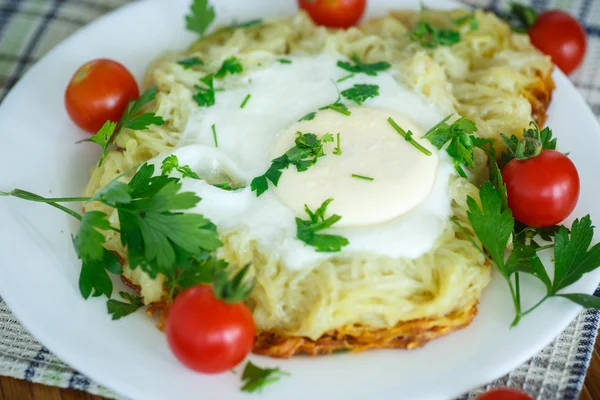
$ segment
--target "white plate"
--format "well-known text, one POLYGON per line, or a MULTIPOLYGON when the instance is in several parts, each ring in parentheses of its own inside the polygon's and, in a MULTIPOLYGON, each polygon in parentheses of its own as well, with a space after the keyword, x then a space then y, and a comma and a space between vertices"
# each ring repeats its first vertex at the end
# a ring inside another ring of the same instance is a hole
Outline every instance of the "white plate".
MULTIPOLYGON (((0 198, 0 294, 25 327, 52 351, 81 372, 124 395, 136 399, 247 399, 239 390, 240 378, 230 373, 213 376, 196 374, 181 366, 168 349, 165 336, 154 327, 154 323, 141 312, 113 323, 107 313, 104 299, 83 300, 78 289, 79 262, 75 256, 70 236, 77 226, 72 218, 43 204, 34 204, 10 198, 0 198)), ((184 48, 194 37, 184 31, 184 17, 188 1, 137 1, 86 27, 52 51, 31 69, 8 96, 0 108, 0 189, 23 188, 44 195, 78 195, 87 181, 89 167, 97 161, 98 151, 93 145, 73 143, 85 136, 69 121, 63 105, 64 88, 78 65, 93 58, 106 57, 121 61, 140 79, 148 62, 165 50, 184 48)), ((501 376, 528 359, 556 337, 581 309, 563 299, 553 299, 523 320, 517 328, 509 329, 513 311, 506 283, 496 275, 491 285, 484 292, 478 316, 469 327, 413 351, 380 351, 315 358, 300 357, 285 361, 252 356, 261 365, 278 366, 292 374, 259 395, 263 399, 362 399, 366 398, 439 399, 450 398, 501 376)), ((600 126, 577 91, 560 72, 554 76, 557 83, 548 123, 559 138, 561 150, 569 152, 580 173, 581 197, 574 215, 592 214, 592 220, 600 221, 600 182, 597 178, 597 159, 600 148, 600 126)), ((297 4, 292 0, 216 0, 219 23, 294 12, 297 4)), ((368 12, 371 16, 382 15, 389 8, 418 7, 417 1, 371 0, 368 12)), ((588 275, 573 287, 573 291, 592 293, 600 280, 599 270, 588 275)), ((528 280, 522 283, 526 303, 542 294, 542 287, 528 280)), ((427 2, 429 6, 452 7, 456 3, 441 0, 427 2)))

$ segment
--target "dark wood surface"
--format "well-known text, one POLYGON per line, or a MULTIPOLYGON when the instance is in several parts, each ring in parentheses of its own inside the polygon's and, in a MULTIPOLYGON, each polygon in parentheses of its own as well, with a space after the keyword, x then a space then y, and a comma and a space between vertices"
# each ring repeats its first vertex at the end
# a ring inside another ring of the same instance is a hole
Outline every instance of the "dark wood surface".
MULTIPOLYGON (((0 377, 0 400, 104 400, 102 397, 91 395, 85 392, 46 386, 6 377, 0 377)), ((597 340, 590 365, 582 392, 579 400, 600 400, 600 340, 597 340)))

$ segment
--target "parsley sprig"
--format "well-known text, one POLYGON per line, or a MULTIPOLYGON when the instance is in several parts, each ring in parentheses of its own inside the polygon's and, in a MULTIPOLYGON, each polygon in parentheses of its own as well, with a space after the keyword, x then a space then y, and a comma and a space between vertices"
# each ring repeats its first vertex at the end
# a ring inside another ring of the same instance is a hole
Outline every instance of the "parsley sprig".
POLYGON ((161 167, 161 171, 163 175, 168 175, 174 170, 182 174, 182 177, 186 178, 201 179, 195 172, 191 170, 191 168, 187 165, 180 166, 179 163, 178 157, 174 155, 170 155, 162 161, 161 167))
POLYGON ((251 183, 251 189, 257 193, 257 197, 264 193, 268 188, 269 181, 276 187, 283 171, 281 170, 287 169, 290 165, 294 165, 299 172, 305 171, 311 166, 315 165, 320 157, 324 156, 323 147, 323 143, 329 143, 334 141, 333 135, 326 133, 319 139, 314 133, 304 133, 298 132, 295 141, 295 145, 291 148, 283 155, 273 160, 268 170, 262 175, 253 179, 251 183))
POLYGON ((260 392, 265 386, 279 381, 282 376, 289 376, 289 373, 280 370, 280 368, 261 368, 257 366, 250 361, 248 361, 244 369, 242 376, 242 381, 244 384, 241 389, 243 392, 260 392))
POLYGON ((473 150, 482 141, 473 135, 477 130, 475 123, 465 117, 461 117, 450 125, 446 122, 453 116, 449 115, 429 130, 424 137, 428 139, 439 151, 447 144, 446 151, 453 160, 454 166, 459 175, 466 178, 467 176, 462 166, 472 167, 474 158, 473 150))
POLYGON ((155 99, 157 91, 157 87, 152 87, 144 92, 137 100, 130 101, 118 123, 110 121, 106 121, 99 131, 88 139, 80 142, 92 142, 102 146, 102 152, 98 165, 99 167, 106 156, 114 147, 114 140, 122 129, 143 130, 147 129, 151 125, 161 126, 165 123, 164 119, 154 113, 142 112, 143 108, 155 99))
POLYGON ((378 97, 379 93, 379 85, 363 84, 356 84, 351 88, 347 89, 341 92, 342 95, 348 99, 355 102, 357 104, 361 105, 370 98, 378 97))
POLYGON ((133 313, 140 308, 144 306, 143 299, 141 296, 137 296, 126 292, 119 292, 121 297, 125 302, 112 299, 107 301, 107 312, 111 315, 113 320, 117 320, 133 313))
POLYGON ((201 107, 209 107, 215 104, 215 97, 214 78, 214 74, 210 74, 200 79, 200 82, 204 84, 204 86, 195 85, 194 87, 198 91, 193 96, 194 101, 201 107))
POLYGON ((334 200, 330 198, 325 201, 314 213, 305 204, 305 212, 309 215, 309 220, 302 220, 296 216, 297 234, 296 238, 315 248, 317 252, 337 252, 350 243, 347 239, 338 235, 326 235, 317 233, 332 226, 341 219, 341 216, 335 214, 325 219, 326 208, 334 200))
POLYGON ((177 61, 177 64, 181 65, 184 69, 188 69, 199 65, 204 65, 204 61, 198 57, 191 57, 177 61))
POLYGON ((0 195, 10 195, 26 200, 46 203, 62 210, 81 221, 79 229, 73 239, 74 247, 82 265, 79 281, 80 292, 85 299, 104 295, 110 298, 113 288, 109 273, 122 274, 122 267, 117 256, 104 248, 105 238, 101 231, 112 230, 120 233, 121 244, 127 249, 129 265, 132 269, 140 268, 154 278, 160 273, 166 276, 171 281, 176 281, 180 270, 188 265, 191 270, 193 260, 206 259, 208 254, 223 244, 219 240, 214 224, 199 214, 180 212, 194 207, 201 199, 191 192, 181 192, 180 179, 161 175, 154 176, 154 165, 144 164, 139 169, 128 184, 121 182, 118 177, 91 197, 57 198, 46 198, 21 190, 14 190, 10 192, 0 192, 0 195), (105 213, 97 211, 86 212, 83 216, 58 203, 89 202, 96 201, 116 210, 119 222, 119 228, 112 227, 105 213))
POLYGON ((186 25, 186 29, 196 33, 201 36, 202 36, 215 19, 216 14, 214 8, 210 4, 208 0, 194 0, 190 6, 189 12, 185 17, 186 25))

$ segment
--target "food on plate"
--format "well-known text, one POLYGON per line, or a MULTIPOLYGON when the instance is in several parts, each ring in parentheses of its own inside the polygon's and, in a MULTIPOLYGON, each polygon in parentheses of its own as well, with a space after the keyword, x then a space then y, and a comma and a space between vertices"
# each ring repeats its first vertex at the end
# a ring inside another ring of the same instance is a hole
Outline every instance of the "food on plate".
POLYGON ((358 22, 364 13, 366 6, 366 0, 298 0, 298 4, 301 9, 305 10, 316 24, 333 28, 348 28, 358 22))
POLYGON ((65 107, 70 117, 76 125, 85 131, 95 133, 108 121, 119 121, 130 101, 139 98, 139 90, 134 77, 123 65, 115 61, 106 59, 96 59, 85 64, 76 71, 68 85, 65 94, 65 107))
MULTIPOLYGON (((492 265, 508 283, 515 310, 514 325, 550 297, 563 297, 590 308, 600 306, 597 297, 561 291, 600 265, 599 244, 590 248, 594 229, 588 215, 575 220, 570 230, 558 225, 574 209, 579 189, 577 172, 546 126, 542 131, 553 88, 551 60, 534 49, 526 35, 514 34, 508 25, 493 14, 480 11, 398 11, 349 29, 330 29, 316 25, 306 13, 236 24, 206 33, 216 13, 206 0, 195 0, 186 19, 186 27, 201 36, 187 51, 163 54, 148 67, 141 96, 128 98, 122 113, 102 122, 89 141, 101 146, 101 155, 81 198, 44 198, 21 189, 0 193, 52 205, 82 221, 73 242, 82 264, 79 286, 83 298, 108 296, 107 311, 117 320, 147 305, 149 314, 157 314, 174 354, 188 367, 203 372, 220 372, 239 364, 250 350, 275 357, 385 348, 412 349, 468 325, 476 315, 479 298, 490 280, 492 265), (572 186, 562 197, 544 200, 543 216, 519 213, 535 200, 527 197, 532 185, 557 185, 556 177, 550 180, 526 173, 531 165, 545 165, 570 165, 564 180, 572 186), (522 309, 519 274, 530 274, 545 284, 547 294, 530 309, 522 309), (111 298, 114 287, 109 274, 118 274, 136 293, 120 292, 123 301, 111 298), (537 252, 553 249, 556 269, 550 278, 537 252), (61 205, 66 202, 84 202, 83 215, 61 205)), ((249 362, 243 372, 244 390, 254 391, 284 375, 278 368, 262 369, 249 362)))
POLYGON ((586 32, 578 20, 568 13, 561 10, 550 10, 539 13, 529 7, 513 3, 512 10, 521 23, 519 28, 528 32, 532 44, 545 54, 549 55, 554 63, 567 75, 577 69, 583 61, 587 48, 586 32))

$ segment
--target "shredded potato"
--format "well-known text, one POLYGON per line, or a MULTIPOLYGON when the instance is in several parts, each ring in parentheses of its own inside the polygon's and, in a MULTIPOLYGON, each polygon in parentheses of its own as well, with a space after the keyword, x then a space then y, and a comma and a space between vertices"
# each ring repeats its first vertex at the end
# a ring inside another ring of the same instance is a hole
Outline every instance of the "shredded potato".
MULTIPOLYGON (((550 60, 533 49, 526 36, 513 34, 507 25, 492 14, 476 10, 477 30, 471 30, 468 23, 460 27, 462 41, 452 46, 425 50, 408 38, 408 31, 418 17, 414 12, 398 12, 345 31, 328 30, 314 25, 305 14, 268 20, 261 24, 242 29, 218 31, 196 43, 187 52, 164 55, 149 66, 144 85, 159 87, 153 109, 167 122, 162 126, 151 126, 145 131, 124 130, 115 140, 120 150, 110 152, 101 166, 94 169, 84 194, 92 195, 124 171, 176 146, 192 109, 197 106, 192 99, 193 87, 202 76, 217 69, 224 59, 234 55, 241 60, 247 73, 286 54, 313 54, 331 50, 369 62, 388 61, 397 70, 402 81, 445 113, 463 115, 477 122, 479 136, 498 141, 500 132, 519 135, 533 118, 544 119, 545 107, 532 109, 533 98, 538 99, 552 90, 550 75, 552 68, 550 60), (207 62, 196 69, 184 69, 175 61, 196 55, 207 62)), ((455 224, 450 222, 430 252, 414 260, 396 259, 370 254, 340 257, 296 271, 287 270, 275 256, 262 253, 243 231, 231 233, 222 238, 225 244, 219 254, 232 264, 242 266, 251 261, 258 282, 248 302, 259 330, 273 332, 285 336, 300 336, 315 340, 328 331, 358 325, 374 329, 391 328, 401 323, 426 318, 440 318, 466 308, 471 309, 490 280, 490 271, 483 255, 463 233, 473 233, 466 215, 466 195, 478 198, 474 184, 462 178, 452 178, 450 186, 455 224)), ((146 303, 160 302, 164 295, 164 276, 153 280, 138 268, 132 269, 126 266, 124 276, 140 287, 146 303)), ((448 12, 429 11, 425 17, 441 26, 451 24, 450 20, 464 15, 466 11, 457 10, 448 12)), ((116 233, 110 230, 106 235, 108 249, 116 252, 125 260, 126 254, 116 233)), ((485 157, 478 155, 473 180, 482 173, 485 157)), ((111 211, 100 204, 86 204, 86 210, 111 211)), ((113 213, 110 218, 113 225, 118 226, 117 216, 113 213)))

